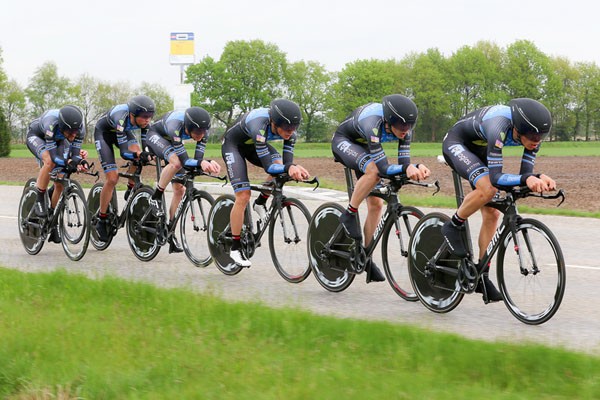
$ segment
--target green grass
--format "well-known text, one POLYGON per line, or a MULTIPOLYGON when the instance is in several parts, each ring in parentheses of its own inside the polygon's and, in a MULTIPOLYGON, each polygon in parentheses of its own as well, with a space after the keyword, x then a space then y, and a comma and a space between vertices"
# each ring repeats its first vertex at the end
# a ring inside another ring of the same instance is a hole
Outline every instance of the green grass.
MULTIPOLYGON (((592 142, 548 142, 543 144, 539 156, 541 157, 582 156, 600 156, 600 141, 592 142)), ((331 148, 331 143, 298 143, 295 150, 295 156, 301 158, 328 158, 332 157, 331 148)), ((417 157, 435 157, 441 154, 441 143, 413 143, 411 146, 411 155, 417 157)), ((30 152, 24 144, 12 144, 11 149, 10 158, 27 158, 32 156, 30 152)), ((205 152, 206 158, 221 158, 221 145, 218 143, 209 143, 205 152)), ((522 147, 509 147, 504 149, 504 153, 510 156, 520 156, 522 153, 522 147)), ((387 154, 392 156, 396 153, 397 145, 395 142, 389 143, 384 143, 384 148, 387 154)), ((84 144, 82 147, 90 152, 91 156, 95 158, 96 152, 95 148, 93 144, 84 144)), ((189 152, 193 152, 195 143, 187 143, 186 146, 189 152)), ((275 141, 274 144, 278 149, 282 147, 282 141, 275 141)))
POLYGON ((378 399, 480 399, 590 399, 600 397, 600 358, 532 344, 520 345, 481 342, 396 324, 324 317, 293 309, 271 309, 257 303, 243 304, 225 302, 209 295, 199 295, 183 289, 164 290, 145 284, 128 282, 111 277, 93 280, 59 271, 48 274, 30 274, 0 268, 0 397, 8 399, 59 398, 112 399, 378 399))

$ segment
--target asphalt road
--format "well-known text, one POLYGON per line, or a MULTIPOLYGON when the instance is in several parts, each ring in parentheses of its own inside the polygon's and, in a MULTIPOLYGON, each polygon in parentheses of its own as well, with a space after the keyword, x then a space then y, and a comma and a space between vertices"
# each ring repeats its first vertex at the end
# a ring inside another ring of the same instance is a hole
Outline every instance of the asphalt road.
MULTIPOLYGON (((358 276, 347 291, 339 293, 327 293, 311 275, 305 282, 296 285, 285 282, 273 268, 266 238, 252 260, 253 266, 235 276, 225 276, 212 265, 205 268, 195 268, 183 254, 168 254, 165 247, 154 261, 146 263, 137 260, 127 245, 125 233, 122 229, 105 252, 96 251, 91 245, 85 257, 79 262, 72 262, 64 255, 61 245, 46 243, 39 255, 31 256, 24 251, 19 238, 16 218, 22 187, 1 186, 0 219, 0 266, 33 272, 50 271, 61 268, 74 273, 82 273, 93 278, 109 274, 127 279, 150 282, 163 287, 184 287, 201 292, 209 292, 233 301, 259 301, 274 307, 295 307, 322 314, 346 318, 386 321, 394 323, 416 325, 430 330, 455 333, 467 337, 492 341, 497 340, 522 343, 527 342, 549 345, 600 355, 600 294, 600 247, 597 243, 600 235, 600 220, 569 217, 536 216, 552 229, 561 244, 567 265, 567 289, 559 312, 548 322, 539 326, 528 326, 515 319, 502 303, 484 305, 479 294, 468 295, 455 310, 446 314, 435 314, 424 308, 419 302, 409 303, 398 297, 386 283, 365 283, 364 276, 358 276)), ((326 201, 347 201, 342 193, 330 191, 313 192, 301 189, 292 196, 302 198, 311 211, 326 201)), ((213 186, 208 189, 216 198, 220 192, 230 192, 229 188, 213 186)), ((478 220, 474 217, 471 222, 473 233, 478 230, 478 220)))

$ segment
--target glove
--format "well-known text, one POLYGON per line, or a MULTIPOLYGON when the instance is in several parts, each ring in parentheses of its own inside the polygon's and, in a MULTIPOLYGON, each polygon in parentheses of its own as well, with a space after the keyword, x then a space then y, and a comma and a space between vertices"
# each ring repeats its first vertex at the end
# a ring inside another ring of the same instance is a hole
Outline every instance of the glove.
POLYGON ((74 160, 70 160, 65 167, 65 168, 67 172, 72 173, 77 171, 77 166, 79 165, 78 161, 74 160))
POLYGON ((138 157, 142 163, 146 164, 152 160, 152 155, 150 152, 146 151, 143 151, 138 154, 138 157))
POLYGON ((184 163, 183 167, 187 170, 194 171, 196 170, 201 171, 200 162, 199 164, 198 160, 192 158, 188 158, 184 163))
POLYGON ((389 176, 397 175, 403 173, 403 166, 401 165, 389 165, 386 171, 386 175, 391 175, 389 176))

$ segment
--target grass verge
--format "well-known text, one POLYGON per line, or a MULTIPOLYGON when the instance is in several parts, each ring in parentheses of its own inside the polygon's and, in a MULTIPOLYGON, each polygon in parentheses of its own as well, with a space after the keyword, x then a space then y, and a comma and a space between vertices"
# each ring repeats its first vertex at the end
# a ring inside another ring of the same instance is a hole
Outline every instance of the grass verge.
POLYGON ((133 283, 110 277, 94 280, 60 271, 47 274, 30 274, 0 268, 0 397, 8 399, 41 398, 198 399, 305 399, 358 398, 430 399, 465 398, 510 399, 516 398, 551 399, 596 398, 600 397, 600 358, 534 345, 522 346, 466 340, 454 335, 435 333, 420 329, 388 323, 328 318, 293 309, 271 309, 257 303, 244 304, 228 303, 208 295, 199 295, 183 289, 164 290, 142 283, 133 283))

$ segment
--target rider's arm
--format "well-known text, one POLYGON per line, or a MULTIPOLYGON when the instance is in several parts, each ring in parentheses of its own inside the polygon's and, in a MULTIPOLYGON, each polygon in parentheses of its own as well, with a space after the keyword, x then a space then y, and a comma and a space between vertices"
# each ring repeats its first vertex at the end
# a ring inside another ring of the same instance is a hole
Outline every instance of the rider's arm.
POLYGON ((529 172, 518 174, 513 174, 503 173, 503 156, 502 152, 504 145, 500 138, 499 134, 496 139, 488 137, 487 154, 488 165, 491 183, 495 186, 512 186, 525 185, 527 178, 534 173, 529 172))

